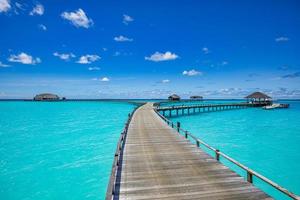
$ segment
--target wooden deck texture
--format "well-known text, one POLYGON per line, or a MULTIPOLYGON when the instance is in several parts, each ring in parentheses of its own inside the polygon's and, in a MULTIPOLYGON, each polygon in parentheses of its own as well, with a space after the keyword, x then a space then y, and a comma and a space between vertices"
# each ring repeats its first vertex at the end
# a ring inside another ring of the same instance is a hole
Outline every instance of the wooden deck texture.
POLYGON ((266 194, 220 163, 180 135, 174 130, 169 127, 154 111, 151 103, 147 103, 136 111, 130 123, 122 158, 121 165, 121 169, 117 175, 116 192, 114 199, 207 199, 211 200, 216 199, 273 199, 266 194))

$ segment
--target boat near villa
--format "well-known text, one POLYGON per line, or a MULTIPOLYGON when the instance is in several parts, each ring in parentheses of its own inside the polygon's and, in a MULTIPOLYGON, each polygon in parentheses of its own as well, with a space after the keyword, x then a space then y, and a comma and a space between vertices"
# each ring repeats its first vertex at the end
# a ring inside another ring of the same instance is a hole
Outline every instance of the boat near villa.
POLYGON ((270 110, 271 109, 284 108, 288 108, 289 106, 289 104, 285 104, 275 103, 271 105, 264 106, 263 109, 270 110))

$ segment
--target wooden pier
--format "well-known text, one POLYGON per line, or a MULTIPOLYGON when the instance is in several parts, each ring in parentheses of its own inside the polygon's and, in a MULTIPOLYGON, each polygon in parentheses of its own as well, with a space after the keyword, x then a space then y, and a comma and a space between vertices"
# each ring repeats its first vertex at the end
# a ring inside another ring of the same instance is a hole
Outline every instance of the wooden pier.
MULTIPOLYGON (((161 107, 157 106, 156 110, 162 112, 163 116, 167 116, 169 117, 183 115, 198 114, 196 113, 210 112, 228 110, 245 108, 252 107, 257 107, 258 105, 253 106, 255 105, 248 103, 232 103, 228 104, 203 104, 191 105, 173 106, 161 107)), ((262 104, 259 106, 263 106, 266 104, 262 104)))
POLYGON ((293 199, 298 199, 300 198, 261 175, 239 163, 225 154, 196 138, 186 131, 180 128, 180 124, 175 125, 155 110, 152 103, 147 103, 136 110, 129 118, 121 135, 118 144, 106 197, 106 200, 117 199, 226 199, 272 199, 271 197, 253 185, 253 177, 258 178, 282 192, 293 199), (247 172, 247 181, 243 178, 219 162, 221 156, 247 172), (215 159, 200 149, 200 144, 215 152, 215 159), (195 139, 195 144, 191 143, 188 139, 195 139), (183 132, 183 136, 179 134, 183 132))

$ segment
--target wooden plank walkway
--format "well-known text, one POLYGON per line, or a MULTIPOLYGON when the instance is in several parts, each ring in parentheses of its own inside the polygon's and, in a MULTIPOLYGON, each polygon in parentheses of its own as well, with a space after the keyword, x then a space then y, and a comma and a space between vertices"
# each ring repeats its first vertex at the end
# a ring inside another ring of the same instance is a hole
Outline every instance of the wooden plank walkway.
POLYGON ((217 161, 191 143, 168 126, 155 112, 151 103, 147 103, 139 108, 134 114, 130 123, 125 143, 120 162, 120 168, 117 173, 115 189, 114 199, 207 199, 211 200, 216 199, 273 199, 269 196, 217 161))

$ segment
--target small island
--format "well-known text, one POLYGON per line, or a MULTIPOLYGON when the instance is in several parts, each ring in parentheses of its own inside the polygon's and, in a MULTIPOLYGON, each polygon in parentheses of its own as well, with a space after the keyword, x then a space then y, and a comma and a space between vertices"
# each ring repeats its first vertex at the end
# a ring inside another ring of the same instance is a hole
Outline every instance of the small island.
MULTIPOLYGON (((33 99, 35 101, 59 101, 61 100, 59 96, 55 94, 47 93, 44 93, 36 95, 33 99)), ((65 98, 62 98, 62 100, 65 100, 65 98)))

